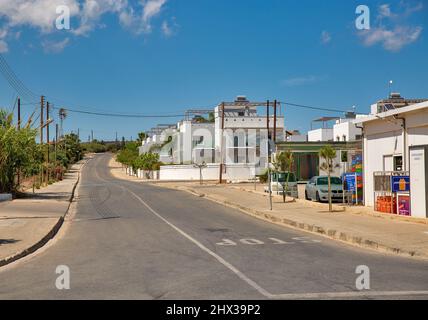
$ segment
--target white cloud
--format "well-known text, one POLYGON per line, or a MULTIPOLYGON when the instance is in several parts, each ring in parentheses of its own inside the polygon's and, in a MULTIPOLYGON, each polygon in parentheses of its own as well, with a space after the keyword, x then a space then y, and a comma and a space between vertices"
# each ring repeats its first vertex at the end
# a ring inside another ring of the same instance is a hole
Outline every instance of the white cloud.
POLYGON ((394 52, 400 51, 404 47, 417 41, 422 33, 423 29, 422 26, 411 25, 407 23, 406 19, 416 12, 423 10, 424 6, 421 2, 413 6, 409 5, 405 2, 400 3, 401 13, 393 12, 389 4, 383 4, 378 7, 378 13, 376 17, 376 25, 369 30, 363 30, 358 33, 364 46, 370 47, 376 45, 381 45, 386 50, 394 52))
MULTIPOLYGON (((168 0, 140 0, 137 2, 133 0, 0 0, 0 18, 3 23, 0 27, 3 30, 11 30, 15 31, 9 35, 9 40, 14 39, 10 35, 15 35, 20 34, 22 28, 29 27, 38 30, 45 38, 55 32, 55 22, 58 16, 56 12, 57 6, 64 5, 69 7, 72 20, 70 33, 75 36, 87 36, 91 31, 104 26, 101 22, 102 17, 106 14, 112 14, 117 16, 121 25, 137 34, 149 34, 152 30, 152 20, 160 14, 168 0)), ((2 44, 0 44, 4 51, 7 48, 6 37, 0 37, 2 44)), ((67 44, 71 40, 68 38, 60 42, 67 44)))
POLYGON ((173 32, 167 21, 163 21, 162 26, 162 31, 165 36, 169 37, 173 35, 173 32))
POLYGON ((133 31, 134 33, 139 34, 143 33, 148 34, 152 32, 152 19, 159 15, 167 0, 140 0, 141 12, 139 13, 133 7, 129 7, 121 12, 119 16, 119 19, 122 25, 133 31))
POLYGON ((308 85, 322 81, 328 78, 325 75, 323 76, 309 75, 307 76, 303 76, 290 78, 282 81, 281 84, 286 87, 292 87, 308 85))
POLYGON ((118 14, 120 19, 121 14, 128 9, 129 5, 127 0, 86 0, 83 4, 79 13, 79 25, 76 29, 72 30, 75 35, 86 35, 100 25, 99 21, 103 15, 107 13, 111 13, 118 14))
POLYGON ((38 29, 43 33, 53 32, 54 27, 54 23, 57 17, 56 11, 56 7, 60 5, 65 5, 69 7, 71 15, 76 15, 79 11, 79 5, 77 0, 16 0, 12 1, 8 0, 0 0, 0 17, 6 19, 5 26, 9 28, 24 26, 27 26, 38 29))
POLYGON ((48 53, 59 53, 63 51, 68 44, 69 44, 70 40, 69 38, 65 38, 64 40, 56 42, 52 41, 46 41, 42 42, 42 46, 45 52, 48 53))
POLYGON ((380 43, 386 50, 393 51, 400 51, 403 47, 416 41, 419 37, 422 32, 422 27, 397 26, 392 30, 382 28, 378 28, 366 31, 362 33, 363 43, 366 46, 372 46, 380 43))
POLYGON ((324 30, 323 32, 322 30, 321 37, 321 41, 323 44, 327 44, 331 42, 332 38, 330 33, 329 32, 324 30))

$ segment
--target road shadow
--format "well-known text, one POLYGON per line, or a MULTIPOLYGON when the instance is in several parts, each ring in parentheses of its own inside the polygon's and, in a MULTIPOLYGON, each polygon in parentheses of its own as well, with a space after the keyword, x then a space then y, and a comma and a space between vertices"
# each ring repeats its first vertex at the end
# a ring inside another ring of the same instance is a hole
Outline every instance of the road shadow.
POLYGON ((42 193, 20 193, 16 195, 17 200, 18 199, 24 199, 43 200, 63 200, 68 201, 70 197, 70 193, 66 192, 44 192, 42 193))
POLYGON ((20 241, 21 240, 11 239, 0 239, 0 245, 11 244, 13 244, 20 241))

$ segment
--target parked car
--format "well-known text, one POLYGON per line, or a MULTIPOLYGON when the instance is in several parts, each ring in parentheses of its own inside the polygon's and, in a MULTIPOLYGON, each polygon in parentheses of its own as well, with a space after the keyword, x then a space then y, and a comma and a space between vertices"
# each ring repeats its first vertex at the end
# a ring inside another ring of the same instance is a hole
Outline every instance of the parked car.
MULTIPOLYGON (((305 188, 305 196, 306 200, 314 200, 320 202, 324 201, 328 201, 328 176, 316 176, 312 178, 307 184, 305 188)), ((331 179, 331 191, 332 201, 343 201, 343 189, 342 180, 340 177, 332 176, 331 179)))
MULTIPOLYGON (((288 187, 286 195, 294 198, 298 198, 298 187, 297 180, 294 173, 284 172, 271 172, 271 189, 273 194, 282 195, 284 190, 286 189, 287 179, 288 177, 288 187)), ((265 186, 264 190, 267 194, 269 191, 269 186, 265 186)))

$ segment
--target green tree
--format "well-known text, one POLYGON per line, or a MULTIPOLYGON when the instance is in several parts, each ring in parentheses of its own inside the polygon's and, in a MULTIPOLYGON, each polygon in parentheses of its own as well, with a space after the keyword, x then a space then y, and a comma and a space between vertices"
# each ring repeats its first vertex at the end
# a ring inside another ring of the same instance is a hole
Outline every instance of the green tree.
POLYGON ((138 156, 138 146, 136 142, 127 142, 129 143, 125 143, 123 148, 119 151, 117 155, 116 160, 127 168, 131 167, 132 168, 136 167, 134 162, 135 160, 138 156))
POLYGON ((82 159, 83 153, 83 149, 80 140, 76 134, 72 133, 64 136, 64 138, 62 141, 63 150, 65 151, 66 156, 70 163, 75 163, 80 160, 82 159))
POLYGON ((332 212, 332 207, 331 186, 331 174, 334 170, 334 160, 336 157, 336 151, 332 146, 328 145, 324 147, 319 151, 319 155, 324 161, 320 166, 321 169, 327 172, 328 176, 328 195, 329 207, 329 211, 332 212))
POLYGON ((156 170, 158 169, 160 165, 159 158, 159 154, 155 153, 146 153, 139 156, 135 159, 133 163, 133 167, 134 171, 138 170, 138 169, 142 170, 147 171, 146 177, 150 179, 152 171, 156 170))
POLYGON ((36 130, 30 128, 30 121, 19 130, 17 128, 13 123, 13 114, 8 114, 5 110, 0 110, 0 192, 10 192, 15 193, 19 187, 17 176, 22 174, 26 174, 30 173, 33 166, 40 152, 35 142, 36 130))

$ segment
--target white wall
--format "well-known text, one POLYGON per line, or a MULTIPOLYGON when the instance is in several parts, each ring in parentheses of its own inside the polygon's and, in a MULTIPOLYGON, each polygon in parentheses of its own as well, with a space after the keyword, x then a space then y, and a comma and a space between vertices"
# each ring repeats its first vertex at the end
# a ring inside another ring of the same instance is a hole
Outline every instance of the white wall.
POLYGON ((339 137, 339 141, 352 141, 356 140, 356 136, 362 134, 362 130, 361 129, 356 127, 354 123, 351 121, 347 121, 349 122, 345 122, 339 123, 334 125, 333 130, 333 137, 334 141, 338 141, 337 137, 339 137), (345 140, 342 138, 345 137, 345 140))
MULTIPOLYGON (((160 180, 167 181, 190 181, 199 180, 200 170, 192 165, 178 165, 176 166, 162 166, 160 170, 160 180)), ((231 165, 226 165, 226 173, 223 173, 223 179, 229 181, 246 181, 254 178, 255 172, 255 167, 250 165, 240 164, 235 164, 231 165)), ((219 180, 219 164, 210 164, 202 170, 203 180, 219 180)))
MULTIPOLYGON (((409 163, 408 159, 410 146, 428 145, 428 109, 423 109, 417 112, 399 114, 399 118, 406 118, 407 135, 403 134, 402 123, 400 119, 395 120, 391 117, 387 119, 390 121, 380 119, 371 121, 364 124, 365 129, 364 144, 364 168, 365 204, 368 206, 374 206, 374 192, 373 173, 376 171, 384 171, 384 158, 391 162, 394 155, 404 155, 403 159, 405 162, 405 170, 409 172, 409 163)), ((388 163, 387 167, 392 169, 392 163, 388 163)))
POLYGON ((318 129, 312 130, 308 132, 308 141, 311 142, 316 142, 320 141, 324 142, 329 141, 333 141, 333 129, 331 128, 322 128, 318 129))

